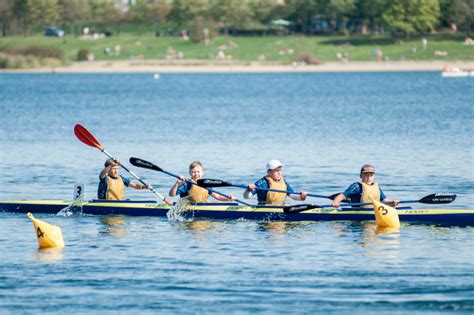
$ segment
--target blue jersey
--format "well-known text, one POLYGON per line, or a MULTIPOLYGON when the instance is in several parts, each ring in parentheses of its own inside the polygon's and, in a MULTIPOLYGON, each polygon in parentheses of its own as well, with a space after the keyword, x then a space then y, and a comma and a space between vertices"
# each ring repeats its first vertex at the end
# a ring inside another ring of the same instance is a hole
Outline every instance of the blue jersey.
MULTIPOLYGON (((343 193, 346 198, 351 200, 351 203, 360 203, 361 196, 362 192, 362 185, 358 182, 354 182, 356 183, 351 184, 343 193)), ((386 196, 380 188, 380 200, 382 200, 386 199, 386 196)))
MULTIPOLYGON (((266 190, 255 189, 252 192, 253 195, 257 194, 258 203, 260 204, 264 204, 266 203, 268 191, 266 190)), ((262 188, 266 189, 270 188, 267 179, 264 177, 255 182, 256 188, 262 188)), ((285 183, 287 187, 287 191, 292 192, 294 192, 293 188, 290 186, 288 182, 284 179, 285 183)))
MULTIPOLYGON (((100 180, 98 187, 98 199, 106 199, 107 187, 108 189, 107 180, 107 176, 104 176, 104 178, 100 180)), ((128 187, 130 183, 130 180, 120 175, 119 176, 123 178, 122 179, 124 183, 125 186, 128 187)))
POLYGON ((179 184, 177 189, 177 193, 180 197, 181 198, 187 197, 189 195, 189 191, 191 190, 193 184, 192 183, 187 181, 184 181, 179 184))

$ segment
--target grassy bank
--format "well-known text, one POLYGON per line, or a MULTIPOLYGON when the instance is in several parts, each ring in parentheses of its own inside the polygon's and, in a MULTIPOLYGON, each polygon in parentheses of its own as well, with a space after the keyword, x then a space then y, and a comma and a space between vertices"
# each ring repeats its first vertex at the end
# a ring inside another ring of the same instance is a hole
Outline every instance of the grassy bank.
POLYGON ((474 60, 474 46, 468 46, 462 45, 463 38, 453 38, 432 36, 427 38, 427 47, 423 48, 421 38, 413 38, 409 40, 396 40, 390 37, 372 36, 345 37, 337 36, 279 36, 257 37, 239 37, 221 36, 213 39, 209 46, 182 40, 176 37, 157 37, 150 35, 139 35, 122 33, 121 36, 97 39, 82 39, 70 36, 62 38, 47 38, 42 36, 22 37, 5 37, 0 39, 0 50, 33 46, 44 46, 57 48, 63 51, 66 60, 73 61, 77 60, 77 54, 80 49, 85 49, 94 55, 95 60, 109 60, 107 61, 134 59, 174 59, 179 58, 188 59, 215 60, 220 49, 225 55, 233 60, 250 61, 263 60, 271 62, 290 62, 301 59, 301 53, 308 53, 321 61, 336 61, 340 58, 347 58, 351 61, 368 61, 376 59, 375 49, 379 49, 383 52, 382 59, 395 61, 402 60, 413 61, 422 60, 426 61, 474 60), (120 45, 120 54, 116 56, 114 47, 120 45), (104 52, 105 48, 110 48, 110 55, 104 52))

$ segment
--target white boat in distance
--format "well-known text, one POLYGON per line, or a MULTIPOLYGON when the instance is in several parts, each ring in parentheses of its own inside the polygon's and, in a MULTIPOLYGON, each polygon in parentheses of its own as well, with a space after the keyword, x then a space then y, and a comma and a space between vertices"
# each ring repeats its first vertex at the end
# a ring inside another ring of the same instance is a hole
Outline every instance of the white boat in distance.
POLYGON ((442 77, 470 77, 468 76, 474 77, 474 70, 461 69, 456 67, 445 67, 441 73, 442 77))

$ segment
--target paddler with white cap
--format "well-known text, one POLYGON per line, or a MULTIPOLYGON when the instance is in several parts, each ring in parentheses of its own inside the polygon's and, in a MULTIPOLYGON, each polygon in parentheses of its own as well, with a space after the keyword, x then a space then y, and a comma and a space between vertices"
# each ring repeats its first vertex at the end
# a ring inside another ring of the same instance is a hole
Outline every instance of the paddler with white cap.
POLYGON ((275 205, 283 205, 287 195, 294 200, 302 201, 306 199, 308 193, 303 191, 298 195, 292 195, 288 193, 283 193, 258 189, 261 188, 266 189, 270 188, 271 189, 282 190, 290 192, 294 192, 293 188, 289 184, 283 177, 283 166, 281 162, 277 160, 269 160, 266 165, 266 169, 267 175, 256 181, 255 184, 249 184, 246 191, 244 193, 244 198, 250 198, 257 193, 258 204, 275 205))
MULTIPOLYGON (((375 170, 374 166, 369 164, 364 164, 361 169, 360 174, 361 181, 352 184, 342 193, 336 196, 333 201, 331 205, 333 207, 338 208, 343 200, 350 198, 351 203, 370 203, 372 202, 371 198, 375 200, 380 201, 384 203, 389 204, 394 207, 400 202, 397 200, 389 201, 384 193, 379 186, 375 181, 375 170)), ((372 208, 372 205, 362 207, 372 208)))

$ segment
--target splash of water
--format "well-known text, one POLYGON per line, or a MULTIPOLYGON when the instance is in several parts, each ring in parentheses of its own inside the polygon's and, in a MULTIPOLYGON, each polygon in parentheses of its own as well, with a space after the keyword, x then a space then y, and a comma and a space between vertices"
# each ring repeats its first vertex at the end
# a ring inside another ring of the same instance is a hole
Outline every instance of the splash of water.
POLYGON ((88 202, 82 199, 77 199, 72 202, 67 206, 59 211, 56 215, 59 216, 67 217, 71 216, 75 214, 82 213, 82 206, 88 202))
POLYGON ((181 198, 176 202, 174 206, 173 205, 167 213, 167 216, 168 220, 173 221, 185 221, 184 213, 188 210, 186 210, 187 206, 190 202, 190 198, 188 197, 184 197, 186 198, 181 198))

